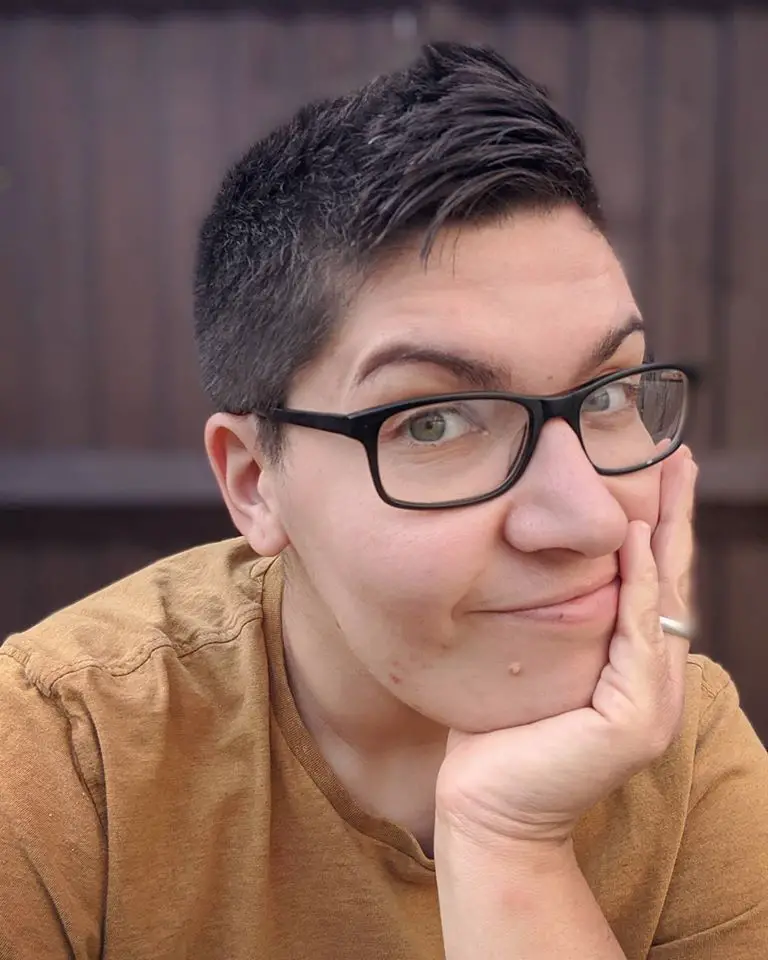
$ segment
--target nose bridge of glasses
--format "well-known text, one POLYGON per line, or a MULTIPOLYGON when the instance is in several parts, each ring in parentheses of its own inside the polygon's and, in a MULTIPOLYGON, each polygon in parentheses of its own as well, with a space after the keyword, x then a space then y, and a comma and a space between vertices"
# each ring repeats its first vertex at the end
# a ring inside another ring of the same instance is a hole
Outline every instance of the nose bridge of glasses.
POLYGON ((540 419, 540 430, 549 421, 555 419, 563 419, 581 439, 580 422, 580 415, 581 405, 585 394, 580 390, 579 392, 557 397, 543 398, 539 399, 540 419))

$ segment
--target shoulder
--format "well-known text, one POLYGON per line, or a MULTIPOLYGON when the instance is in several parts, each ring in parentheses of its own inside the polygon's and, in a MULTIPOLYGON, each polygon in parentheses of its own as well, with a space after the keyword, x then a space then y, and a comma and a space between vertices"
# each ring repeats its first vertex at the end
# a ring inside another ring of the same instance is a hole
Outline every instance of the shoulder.
POLYGON ((178 659, 207 644, 234 638, 247 622, 260 621, 262 578, 271 561, 257 557, 242 538, 197 547, 159 561, 58 612, 23 633, 11 635, 0 648, 0 686, 4 667, 20 668, 26 680, 47 697, 61 681, 84 671, 95 670, 116 677, 133 672, 160 650, 178 659))
POLYGON ((699 706, 705 713, 723 693, 738 699, 738 695, 732 679, 725 669, 707 656, 698 654, 693 654, 688 656, 687 671, 687 679, 688 709, 693 706, 690 699, 692 695, 699 706))
POLYGON ((768 756, 741 708, 737 686, 725 668, 705 655, 689 655, 687 666, 685 707, 680 732, 668 751, 649 771, 651 775, 660 775, 667 780, 676 780, 689 795, 691 801, 695 801, 697 791, 720 770, 731 766, 738 756, 749 756, 751 764, 763 775, 768 771, 768 756))
POLYGON ((174 763, 178 777, 196 755, 188 746, 216 740, 242 707, 243 690, 268 685, 262 626, 262 585, 272 560, 256 557, 245 542, 239 539, 200 547, 158 562, 57 613, 26 632, 11 636, 0 649, 0 776, 8 796, 23 797, 30 782, 69 777, 64 803, 78 803, 78 784, 88 796, 102 823, 106 822, 107 799, 106 782, 111 779, 113 792, 131 794, 141 778, 136 773, 148 765, 174 763))

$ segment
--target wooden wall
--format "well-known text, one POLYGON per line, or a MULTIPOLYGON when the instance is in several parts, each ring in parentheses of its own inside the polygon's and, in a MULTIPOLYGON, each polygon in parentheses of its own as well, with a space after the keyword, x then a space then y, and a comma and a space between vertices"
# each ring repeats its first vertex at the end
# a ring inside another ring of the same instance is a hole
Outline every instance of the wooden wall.
POLYGON ((231 532, 200 454, 205 405, 197 384, 190 316, 190 271, 195 229, 224 169, 247 145, 308 98, 341 92, 413 57, 422 39, 451 37, 490 42, 551 89, 561 106, 584 130, 615 234, 653 332, 658 356, 702 363, 707 377, 691 439, 703 465, 699 525, 704 647, 735 673, 754 724, 768 739, 768 587, 768 268, 768 13, 745 7, 647 14, 596 9, 586 2, 558 15, 519 11, 472 14, 435 2, 410 12, 291 16, 259 14, 175 15, 140 22, 118 17, 0 19, 0 636, 165 553, 231 532))

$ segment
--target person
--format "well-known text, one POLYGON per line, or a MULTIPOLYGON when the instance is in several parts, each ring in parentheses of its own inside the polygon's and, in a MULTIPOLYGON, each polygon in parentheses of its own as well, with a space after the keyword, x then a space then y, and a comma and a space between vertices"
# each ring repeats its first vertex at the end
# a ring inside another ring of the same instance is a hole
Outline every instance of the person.
POLYGON ((228 173, 200 233, 195 313, 203 382, 215 409, 206 426, 204 444, 239 537, 164 559, 7 640, 0 653, 0 957, 25 957, 434 960, 573 958, 581 960, 759 960, 768 944, 768 761, 724 669, 689 649, 695 463, 682 438, 694 377, 686 367, 652 361, 638 308, 610 243, 580 137, 537 87, 490 49, 436 42, 409 65, 339 99, 310 104, 259 143, 228 173))

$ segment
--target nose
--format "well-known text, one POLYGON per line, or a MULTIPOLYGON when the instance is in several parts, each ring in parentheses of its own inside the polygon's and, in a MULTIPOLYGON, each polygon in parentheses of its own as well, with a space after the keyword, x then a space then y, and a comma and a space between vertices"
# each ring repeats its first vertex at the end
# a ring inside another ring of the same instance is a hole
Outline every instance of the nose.
POLYGON ((534 455, 523 475, 510 492, 508 513, 505 519, 505 537, 516 550, 528 553, 556 549, 574 551, 592 559, 617 552, 625 537, 628 523, 625 512, 589 461, 573 429, 561 419, 548 421, 540 434, 534 455))

